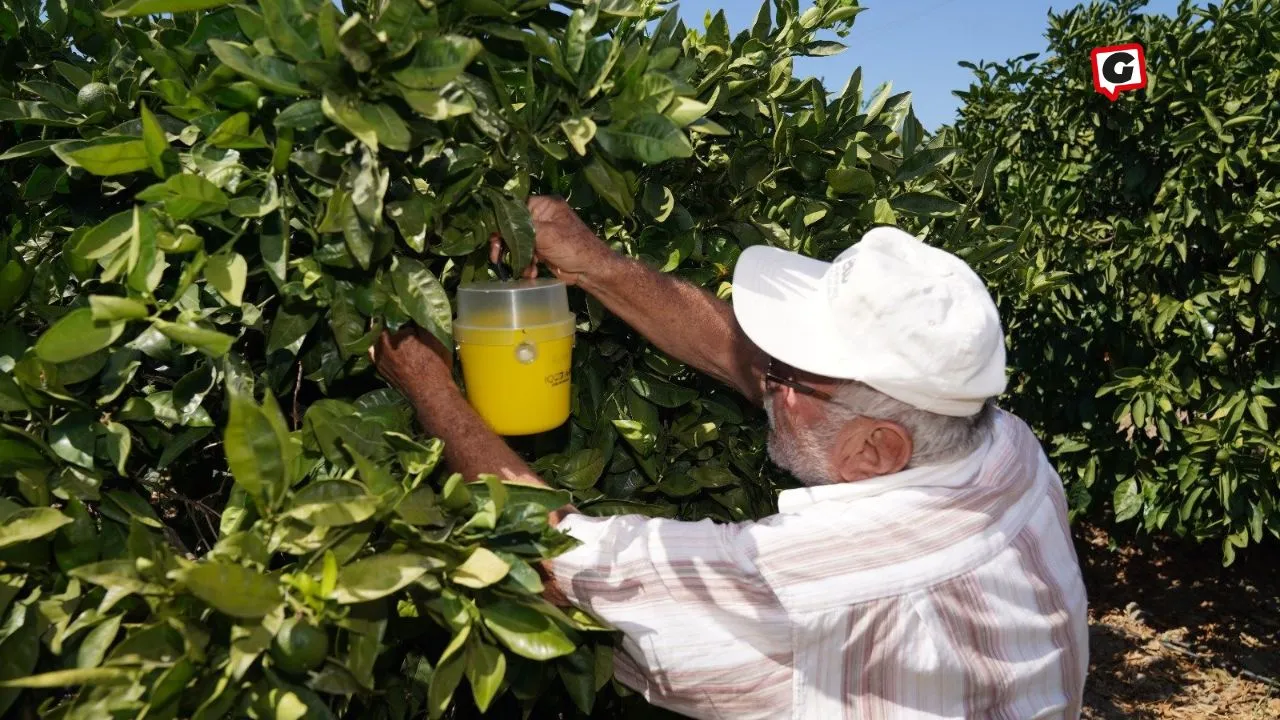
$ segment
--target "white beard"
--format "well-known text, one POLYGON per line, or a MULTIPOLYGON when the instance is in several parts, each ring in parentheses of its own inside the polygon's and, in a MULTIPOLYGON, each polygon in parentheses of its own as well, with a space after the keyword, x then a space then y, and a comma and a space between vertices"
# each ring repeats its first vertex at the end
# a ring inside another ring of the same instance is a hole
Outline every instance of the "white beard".
POLYGON ((832 482, 828 457, 828 443, 821 443, 813 433, 784 433, 777 430, 772 403, 766 402, 765 407, 770 429, 767 448, 770 457, 777 466, 789 472, 802 483, 808 486, 826 485, 832 482))

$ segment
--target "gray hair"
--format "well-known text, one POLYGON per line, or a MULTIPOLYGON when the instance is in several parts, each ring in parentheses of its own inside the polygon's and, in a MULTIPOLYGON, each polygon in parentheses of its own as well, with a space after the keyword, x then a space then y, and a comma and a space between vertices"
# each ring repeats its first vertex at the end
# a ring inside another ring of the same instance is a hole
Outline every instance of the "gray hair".
POLYGON ((948 463, 962 459, 976 450, 987 437, 993 413, 993 403, 988 401, 978 413, 967 417, 946 416, 923 410, 893 398, 862 383, 851 381, 841 385, 832 394, 835 402, 828 404, 830 408, 828 419, 815 430, 824 447, 830 447, 841 428, 858 416, 891 421, 900 424, 910 433, 913 443, 913 453, 907 468, 948 463))

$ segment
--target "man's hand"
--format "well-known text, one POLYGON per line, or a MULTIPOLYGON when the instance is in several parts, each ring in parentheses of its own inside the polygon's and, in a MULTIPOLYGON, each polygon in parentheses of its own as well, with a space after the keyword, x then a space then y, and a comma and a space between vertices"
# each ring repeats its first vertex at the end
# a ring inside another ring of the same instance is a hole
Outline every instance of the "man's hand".
POLYGON ((422 393, 436 391, 443 386, 457 387, 453 384, 451 356, 437 339, 429 333, 413 327, 405 327, 393 335, 384 331, 369 349, 369 356, 378 372, 407 398, 413 399, 422 393))
MULTIPOLYGON (((576 284, 583 273, 601 268, 601 264, 615 257, 611 249, 585 224, 565 201, 559 198, 544 196, 530 196, 528 203, 536 234, 534 261, 522 274, 527 278, 536 277, 538 261, 544 263, 561 280, 570 285, 576 284)), ((501 259, 502 239, 496 235, 491 238, 491 260, 496 263, 501 259)))

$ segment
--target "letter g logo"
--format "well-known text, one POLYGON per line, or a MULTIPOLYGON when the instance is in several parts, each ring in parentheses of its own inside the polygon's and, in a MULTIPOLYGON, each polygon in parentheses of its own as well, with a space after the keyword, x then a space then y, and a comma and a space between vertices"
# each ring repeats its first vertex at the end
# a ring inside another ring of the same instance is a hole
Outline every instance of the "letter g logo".
POLYGON ((1097 48, 1092 51, 1091 55, 1093 78, 1095 89, 1113 102, 1117 100, 1120 93, 1145 87, 1147 83, 1147 73, 1144 51, 1140 43, 1097 48))

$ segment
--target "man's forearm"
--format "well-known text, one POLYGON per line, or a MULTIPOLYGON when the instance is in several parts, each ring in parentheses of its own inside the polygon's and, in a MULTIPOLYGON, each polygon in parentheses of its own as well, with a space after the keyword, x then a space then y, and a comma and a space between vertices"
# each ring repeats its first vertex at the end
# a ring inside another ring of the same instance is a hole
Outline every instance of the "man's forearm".
MULTIPOLYGON (((411 392, 409 399, 426 433, 444 440, 444 459, 450 470, 461 474, 469 482, 483 474, 494 475, 504 480, 542 486, 547 486, 512 449, 484 423, 454 386, 438 384, 431 389, 411 392)), ((551 520, 554 525, 571 508, 565 508, 551 514, 551 520)))
POLYGON ((644 336, 665 353, 700 370, 735 388, 755 404, 761 403, 764 355, 742 331, 729 304, 698 288, 673 276, 659 272, 638 261, 615 254, 596 268, 581 275, 578 284, 594 296, 609 310, 644 336))

